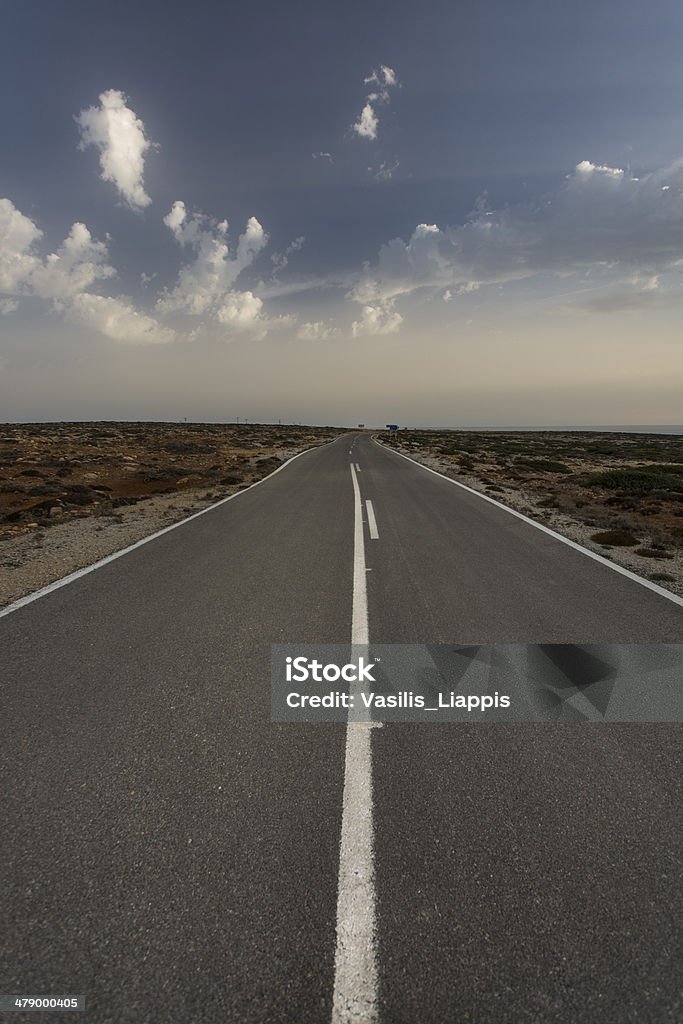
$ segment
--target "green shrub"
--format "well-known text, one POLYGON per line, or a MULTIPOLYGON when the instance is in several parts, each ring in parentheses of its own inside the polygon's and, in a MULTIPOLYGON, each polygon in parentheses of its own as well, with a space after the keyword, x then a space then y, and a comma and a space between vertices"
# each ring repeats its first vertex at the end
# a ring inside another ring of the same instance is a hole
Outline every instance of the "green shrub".
POLYGON ((623 529, 615 529, 609 531, 599 532, 592 535, 590 539, 599 544, 606 546, 633 546, 638 543, 637 539, 628 531, 623 529))
POLYGON ((516 458, 515 463, 516 466, 545 472, 566 473, 570 473, 571 469, 563 463, 552 460, 546 459, 516 458))
POLYGON ((672 559, 673 555, 661 549, 652 547, 644 547, 636 550, 635 553, 642 557, 661 559, 672 559))
POLYGON ((673 473, 665 473, 658 467, 638 469, 618 469, 592 473, 587 476, 585 486, 600 486, 608 489, 624 491, 630 494, 644 494, 655 490, 683 492, 683 478, 673 473))

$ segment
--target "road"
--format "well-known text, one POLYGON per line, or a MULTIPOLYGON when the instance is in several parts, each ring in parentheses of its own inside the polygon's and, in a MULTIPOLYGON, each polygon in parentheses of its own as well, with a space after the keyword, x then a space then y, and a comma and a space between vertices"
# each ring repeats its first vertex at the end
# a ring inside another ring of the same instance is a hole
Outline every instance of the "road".
POLYGON ((291 725, 270 722, 270 644, 349 643, 358 627, 358 498, 362 501, 363 597, 369 642, 379 643, 683 643, 683 608, 359 434, 301 456, 258 486, 0 619, 3 713, 0 728, 3 786, 3 926, 0 933, 0 992, 86 994, 89 1009, 79 1019, 105 1024, 345 1021, 338 929, 345 858, 354 858, 349 742, 364 727, 362 780, 371 810, 368 888, 374 943, 358 955, 368 958, 362 1021, 477 1024, 680 1021, 680 728, 668 725, 291 725))

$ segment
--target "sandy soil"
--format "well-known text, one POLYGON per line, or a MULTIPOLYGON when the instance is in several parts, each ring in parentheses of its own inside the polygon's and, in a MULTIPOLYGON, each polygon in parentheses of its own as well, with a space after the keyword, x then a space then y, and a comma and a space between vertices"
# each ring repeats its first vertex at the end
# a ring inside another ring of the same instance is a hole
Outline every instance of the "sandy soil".
POLYGON ((264 478, 295 453, 328 441, 340 433, 337 429, 262 425, 142 424, 88 423, 0 425, 0 606, 4 606, 70 573, 112 553, 264 478))

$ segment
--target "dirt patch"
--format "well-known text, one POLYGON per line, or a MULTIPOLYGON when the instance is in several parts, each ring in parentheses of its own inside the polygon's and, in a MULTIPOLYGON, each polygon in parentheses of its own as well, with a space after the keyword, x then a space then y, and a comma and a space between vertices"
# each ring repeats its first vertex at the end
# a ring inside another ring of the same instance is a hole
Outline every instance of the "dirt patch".
POLYGON ((630 570, 683 596, 683 437, 672 435, 575 432, 402 431, 382 436, 383 443, 495 499, 630 570))
POLYGON ((0 607, 126 546, 262 479, 294 454, 333 439, 344 431, 334 428, 258 425, 127 423, 0 424, 0 607))

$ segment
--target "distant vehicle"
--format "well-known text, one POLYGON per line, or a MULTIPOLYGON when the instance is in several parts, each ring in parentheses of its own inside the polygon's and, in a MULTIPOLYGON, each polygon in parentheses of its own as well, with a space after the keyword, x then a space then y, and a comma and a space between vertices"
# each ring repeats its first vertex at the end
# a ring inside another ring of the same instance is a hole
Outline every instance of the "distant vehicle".
POLYGON ((359 429, 363 429, 365 426, 365 424, 363 423, 359 423, 358 426, 359 429))
POLYGON ((399 427, 395 424, 387 424, 385 428, 391 432, 398 431, 399 427))

